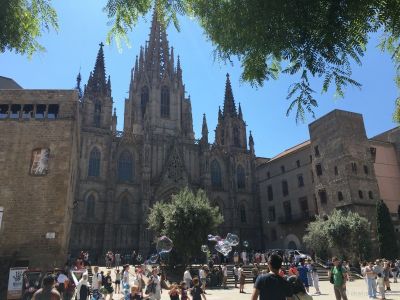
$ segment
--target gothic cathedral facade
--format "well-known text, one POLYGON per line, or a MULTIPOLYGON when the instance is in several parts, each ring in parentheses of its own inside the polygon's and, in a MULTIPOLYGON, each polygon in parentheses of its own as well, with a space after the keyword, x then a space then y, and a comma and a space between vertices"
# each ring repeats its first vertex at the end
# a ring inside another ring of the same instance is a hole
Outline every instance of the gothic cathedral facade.
POLYGON ((94 256, 102 255, 106 250, 117 250, 121 253, 129 253, 134 249, 146 255, 154 247, 153 238, 147 229, 147 213, 156 201, 169 201, 173 195, 186 186, 194 190, 205 189, 212 204, 218 206, 224 218, 219 234, 233 232, 246 237, 254 248, 261 247, 260 212, 256 179, 256 159, 252 134, 247 139, 246 126, 240 105, 236 107, 230 81, 227 74, 223 110, 218 110, 218 122, 215 132, 215 141, 211 144, 208 139, 208 129, 205 114, 203 118, 201 139, 196 141, 193 130, 191 99, 186 97, 179 55, 175 65, 173 49, 169 47, 166 32, 154 13, 149 40, 141 50, 131 74, 129 96, 125 101, 124 124, 122 132, 117 131, 117 119, 113 104, 110 76, 106 79, 103 49, 101 44, 98 53, 94 70, 90 75, 80 102, 81 116, 79 171, 76 200, 71 231, 70 252, 74 254, 82 249, 87 250, 94 256))

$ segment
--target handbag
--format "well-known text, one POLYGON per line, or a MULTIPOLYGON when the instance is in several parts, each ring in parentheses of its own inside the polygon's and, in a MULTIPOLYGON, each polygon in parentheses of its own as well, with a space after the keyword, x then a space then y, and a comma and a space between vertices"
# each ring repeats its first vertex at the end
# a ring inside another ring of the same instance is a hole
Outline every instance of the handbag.
POLYGON ((334 284, 334 280, 333 269, 332 267, 330 274, 330 279, 329 280, 331 284, 334 284))

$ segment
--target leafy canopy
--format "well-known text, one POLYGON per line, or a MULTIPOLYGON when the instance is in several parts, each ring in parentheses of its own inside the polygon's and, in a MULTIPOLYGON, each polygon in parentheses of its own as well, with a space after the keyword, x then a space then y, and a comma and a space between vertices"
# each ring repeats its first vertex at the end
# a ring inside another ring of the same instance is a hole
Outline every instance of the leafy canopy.
MULTIPOLYGON (((280 74, 288 74, 296 77, 296 82, 289 87, 287 99, 291 101, 286 114, 296 109, 296 120, 304 120, 306 112, 314 115, 313 111, 318 104, 315 98, 316 88, 311 86, 309 77, 320 77, 323 81, 321 92, 326 93, 331 86, 335 89, 337 96, 343 97, 347 86, 361 87, 361 84, 352 78, 351 62, 361 64, 367 46, 370 33, 378 32, 382 34, 381 49, 390 52, 396 68, 396 84, 400 87, 400 0, 296 0, 223 0, 219 1, 199 0, 108 0, 103 10, 110 20, 111 28, 106 38, 109 43, 115 39, 119 47, 121 39, 128 43, 127 35, 137 22, 139 18, 149 12, 154 2, 158 16, 166 25, 172 21, 179 31, 178 15, 186 15, 197 20, 215 47, 217 57, 228 62, 233 57, 239 58, 243 69, 242 79, 256 86, 262 86, 265 81, 278 78, 280 74)), ((57 28, 57 20, 55 12, 49 4, 51 0, 2 0, 0 12, 0 28, 0 51, 7 49, 29 54, 41 48, 36 39, 41 35, 41 29, 57 28)), ((400 122, 400 96, 396 101, 395 119, 400 122)))
POLYGON ((156 236, 167 235, 174 243, 174 251, 181 260, 181 262, 187 263, 191 258, 199 255, 201 251, 201 245, 207 241, 207 235, 214 232, 223 221, 223 218, 219 211, 218 207, 212 207, 205 192, 199 189, 195 195, 189 188, 185 188, 176 195, 173 195, 171 203, 156 202, 151 209, 148 218, 149 229, 153 230, 156 236))
POLYGON ((303 238, 304 243, 311 249, 314 249, 317 254, 322 257, 325 257, 330 254, 333 254, 353 260, 365 259, 369 256, 370 248, 370 233, 369 229, 370 225, 367 219, 354 212, 344 212, 340 210, 334 210, 326 219, 317 216, 315 221, 310 223, 307 227, 306 234, 303 238), (335 253, 330 253, 331 250, 335 253))

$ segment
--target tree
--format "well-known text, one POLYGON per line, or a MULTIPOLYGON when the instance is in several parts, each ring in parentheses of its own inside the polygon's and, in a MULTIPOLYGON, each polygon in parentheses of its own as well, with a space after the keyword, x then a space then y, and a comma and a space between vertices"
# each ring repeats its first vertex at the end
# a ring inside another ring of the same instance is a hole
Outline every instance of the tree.
MULTIPOLYGON (((198 20, 215 47, 217 57, 228 62, 233 57, 238 57, 243 68, 242 79, 256 86, 260 86, 270 79, 277 79, 280 74, 288 74, 296 77, 296 82, 289 87, 287 98, 292 101, 287 111, 296 110, 296 120, 303 120, 306 112, 312 113, 318 103, 315 97, 315 89, 309 82, 309 77, 319 77, 324 80, 320 90, 325 93, 333 85, 338 96, 343 97, 347 85, 361 87, 361 84, 352 78, 351 61, 360 65, 371 33, 380 32, 382 36, 381 49, 389 52, 396 67, 396 82, 400 89, 400 0, 356 0, 352 1, 342 0, 242 0, 220 1, 195 0, 108 0, 104 9, 112 25, 106 41, 111 42, 114 38, 119 45, 121 38, 127 40, 127 33, 132 30, 139 18, 149 12, 154 1, 159 19, 166 24, 173 22, 179 31, 178 14, 187 15, 198 20)), ((40 24, 54 25, 56 20, 55 12, 48 6, 49 0, 23 0, 5 1, 7 10, 0 9, 7 21, 0 28, 0 46, 16 50, 22 53, 27 49, 34 50, 38 48, 36 42, 32 44, 40 34, 40 24), (29 43, 13 43, 14 37, 24 37, 29 43), (22 12, 28 12, 28 18, 20 23, 21 16, 25 16, 22 12), (25 26, 29 21, 33 23, 33 27, 25 26), (14 2, 18 2, 17 8, 13 9, 14 2), (33 7, 45 8, 38 10, 33 7), (35 3, 43 4, 34 6, 35 3)), ((396 102, 395 119, 400 123, 400 96, 396 102)))
POLYGON ((310 248, 314 249, 319 256, 326 257, 327 254, 333 254, 348 258, 354 261, 367 258, 369 256, 370 248, 370 225, 367 219, 354 212, 346 212, 339 210, 335 210, 326 218, 322 218, 317 216, 315 221, 310 223, 307 227, 306 234, 303 238, 304 243, 310 248), (334 253, 329 253, 330 251, 334 251, 334 253))
POLYGON ((37 51, 43 51, 44 47, 36 40, 42 35, 42 32, 51 28, 58 29, 57 16, 56 12, 50 4, 51 0, 0 0, 0 52, 4 52, 7 50, 14 51, 21 54, 27 54, 30 56, 37 51))
POLYGON ((151 209, 148 218, 149 229, 153 230, 156 236, 166 235, 174 242, 174 251, 184 264, 189 262, 190 258, 201 254, 201 245, 207 242, 207 235, 214 232, 224 220, 217 207, 212 207, 205 192, 199 189, 195 195, 189 188, 185 188, 176 195, 173 195, 171 203, 157 202, 151 209))
POLYGON ((377 235, 378 239, 379 251, 381 257, 389 259, 393 259, 397 258, 398 253, 399 249, 398 248, 396 236, 394 228, 389 211, 385 203, 381 200, 379 200, 376 207, 377 211, 377 235))

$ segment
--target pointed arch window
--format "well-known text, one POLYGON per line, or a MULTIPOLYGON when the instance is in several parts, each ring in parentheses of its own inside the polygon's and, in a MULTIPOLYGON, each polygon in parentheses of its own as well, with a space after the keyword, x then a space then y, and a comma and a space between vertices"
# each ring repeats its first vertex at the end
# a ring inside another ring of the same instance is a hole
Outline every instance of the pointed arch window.
POLYGON ((161 89, 161 117, 165 118, 169 118, 170 116, 170 96, 169 89, 167 86, 163 86, 161 89))
POLYGON ((123 220, 127 220, 129 217, 129 201, 127 197, 125 197, 121 200, 120 213, 120 218, 123 220))
POLYGON ((220 165, 217 160, 213 160, 210 167, 211 171, 211 183, 213 187, 222 187, 221 169, 220 165))
POLYGON ((239 129, 236 125, 233 129, 233 130, 234 146, 239 147, 240 147, 240 140, 239 133, 239 129))
POLYGON ((240 218, 242 223, 247 223, 246 209, 244 205, 242 204, 241 203, 240 210, 240 218))
POLYGON ((141 91, 141 110, 142 116, 143 118, 146 111, 147 104, 149 101, 149 90, 147 86, 144 86, 141 91))
POLYGON ((245 171, 243 167, 240 164, 237 169, 237 185, 238 189, 244 189, 246 185, 245 171))
POLYGON ((86 217, 89 218, 93 218, 95 215, 95 198, 93 194, 91 194, 87 197, 86 202, 86 217))
POLYGON ((93 177, 99 177, 100 175, 100 167, 101 155, 100 151, 96 148, 93 148, 91 152, 90 151, 89 161, 88 176, 93 177))
POLYGON ((133 158, 130 152, 126 151, 123 151, 119 157, 118 162, 118 179, 121 181, 132 181, 133 179, 133 158))

